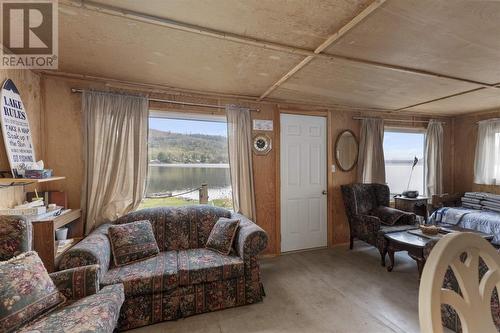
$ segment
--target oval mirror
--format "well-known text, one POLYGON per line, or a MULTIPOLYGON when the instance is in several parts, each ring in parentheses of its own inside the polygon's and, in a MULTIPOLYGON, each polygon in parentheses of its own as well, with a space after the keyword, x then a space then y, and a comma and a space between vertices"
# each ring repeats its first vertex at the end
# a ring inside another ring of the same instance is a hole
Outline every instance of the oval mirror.
POLYGON ((357 162, 358 156, 358 143, 356 138, 354 134, 351 130, 344 130, 337 138, 335 145, 335 157, 338 167, 343 171, 348 171, 352 170, 355 166, 357 162))

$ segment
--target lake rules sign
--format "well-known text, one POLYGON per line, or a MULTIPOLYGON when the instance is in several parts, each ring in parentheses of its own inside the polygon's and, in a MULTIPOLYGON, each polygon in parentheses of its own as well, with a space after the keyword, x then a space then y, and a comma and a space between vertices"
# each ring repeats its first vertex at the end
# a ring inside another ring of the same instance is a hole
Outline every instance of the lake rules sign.
POLYGON ((12 80, 8 79, 2 84, 1 97, 1 105, 0 122, 2 127, 3 137, 8 158, 14 177, 18 175, 17 171, 26 169, 26 165, 36 162, 35 156, 27 114, 21 99, 19 92, 12 80))

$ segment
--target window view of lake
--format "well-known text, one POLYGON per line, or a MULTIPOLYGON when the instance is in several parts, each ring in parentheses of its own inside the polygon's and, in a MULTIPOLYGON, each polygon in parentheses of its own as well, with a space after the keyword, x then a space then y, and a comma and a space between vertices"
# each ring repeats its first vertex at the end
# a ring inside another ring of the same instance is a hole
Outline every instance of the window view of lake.
POLYGON ((149 145, 148 149, 149 163, 146 196, 140 208, 160 206, 175 206, 199 203, 199 192, 190 190, 199 188, 203 183, 208 185, 209 204, 228 208, 232 208, 232 193, 231 189, 227 147, 227 132, 226 123, 220 122, 185 119, 157 118, 150 118, 149 145))
MULTIPOLYGON (((169 193, 176 194, 185 192, 198 187, 202 184, 208 184, 209 194, 209 199, 221 199, 231 197, 230 173, 228 164, 149 164, 149 170, 147 192, 147 196, 151 197, 160 194, 169 193)), ((183 195, 183 197, 198 200, 198 192, 194 192, 183 195)))
POLYGON ((424 167, 424 148, 425 134, 422 132, 408 132, 392 130, 386 130, 384 134, 384 153, 385 159, 386 181, 390 189, 391 195, 400 194, 407 189, 416 190, 421 194, 425 194, 424 182, 425 178, 424 167), (408 182, 415 156, 419 160, 414 169, 409 187, 408 182))

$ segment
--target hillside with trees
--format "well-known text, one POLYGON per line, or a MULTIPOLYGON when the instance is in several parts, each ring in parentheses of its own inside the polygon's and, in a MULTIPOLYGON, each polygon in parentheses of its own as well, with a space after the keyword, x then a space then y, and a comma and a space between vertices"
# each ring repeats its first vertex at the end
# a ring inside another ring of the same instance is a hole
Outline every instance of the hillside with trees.
POLYGON ((224 163, 228 163, 228 155, 227 138, 223 136, 196 134, 183 134, 150 129, 149 134, 149 159, 151 163, 183 164, 202 163, 219 164, 224 163))

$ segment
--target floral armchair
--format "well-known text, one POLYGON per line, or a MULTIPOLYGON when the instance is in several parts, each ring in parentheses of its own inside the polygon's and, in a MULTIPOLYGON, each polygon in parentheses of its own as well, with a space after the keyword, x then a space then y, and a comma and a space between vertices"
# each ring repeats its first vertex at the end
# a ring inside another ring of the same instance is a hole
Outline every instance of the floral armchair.
POLYGON ((350 229, 350 249, 352 249, 354 239, 357 238, 377 247, 381 255, 381 264, 385 267, 385 257, 387 253, 385 235, 388 233, 411 229, 416 227, 416 218, 415 214, 406 212, 389 207, 390 197, 389 186, 382 184, 350 184, 341 186, 345 207, 350 229))
MULTIPOLYGON (((114 332, 121 307, 124 301, 124 292, 122 284, 115 284, 99 289, 99 265, 90 265, 57 272, 49 274, 56 287, 65 297, 66 301, 62 306, 47 314, 36 318, 20 328, 17 332, 114 332)), ((32 235, 31 230, 31 222, 20 216, 0 216, 0 260, 5 261, 25 252, 30 251, 32 235)), ((16 292, 16 288, 25 288, 29 286, 14 285, 10 290, 16 292)))

